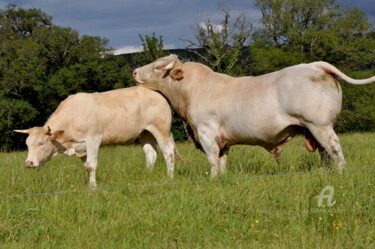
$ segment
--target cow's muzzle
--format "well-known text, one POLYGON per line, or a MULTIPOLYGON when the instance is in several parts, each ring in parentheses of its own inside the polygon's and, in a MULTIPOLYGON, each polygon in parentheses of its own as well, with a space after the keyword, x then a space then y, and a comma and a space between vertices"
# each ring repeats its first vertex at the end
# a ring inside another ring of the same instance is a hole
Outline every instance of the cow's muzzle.
POLYGON ((35 165, 33 161, 26 161, 25 163, 25 167, 29 168, 33 168, 37 166, 38 165, 35 165))

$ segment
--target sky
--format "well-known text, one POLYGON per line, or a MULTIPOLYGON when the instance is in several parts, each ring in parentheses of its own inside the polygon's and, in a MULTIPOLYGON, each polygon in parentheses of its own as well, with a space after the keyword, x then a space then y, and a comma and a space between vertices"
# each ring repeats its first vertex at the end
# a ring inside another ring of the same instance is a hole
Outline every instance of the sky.
MULTIPOLYGON (((100 36, 109 39, 109 45, 115 49, 115 54, 129 53, 141 51, 141 42, 139 36, 152 35, 154 32, 157 37, 162 36, 165 49, 184 48, 189 44, 184 39, 194 40, 194 27, 209 19, 215 23, 219 23, 221 19, 221 7, 219 7, 219 3, 226 8, 230 9, 233 17, 238 16, 241 12, 246 12, 247 20, 253 23, 259 22, 261 15, 260 11, 255 7, 252 0, 147 0, 10 0, 6 1, 0 0, 0 8, 4 9, 10 2, 24 8, 36 8, 40 9, 48 15, 53 17, 53 23, 58 26, 69 27, 78 31, 81 35, 100 36)), ((367 13, 371 22, 375 22, 375 0, 336 0, 336 2, 362 9, 367 13)))

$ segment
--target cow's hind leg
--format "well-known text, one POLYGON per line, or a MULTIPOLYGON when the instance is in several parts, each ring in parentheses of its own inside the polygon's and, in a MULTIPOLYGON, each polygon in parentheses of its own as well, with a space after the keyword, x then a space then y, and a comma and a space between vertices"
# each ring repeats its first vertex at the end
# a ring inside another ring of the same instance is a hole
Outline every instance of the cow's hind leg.
POLYGON ((173 140, 173 136, 170 132, 166 133, 161 132, 160 130, 154 127, 149 127, 148 130, 153 135, 156 140, 158 144, 160 149, 162 152, 167 165, 167 169, 169 177, 172 178, 174 177, 174 160, 175 144, 173 140))
POLYGON ((102 136, 96 136, 98 137, 93 137, 85 140, 86 144, 86 153, 87 151, 86 161, 84 165, 87 170, 89 177, 89 186, 94 189, 97 185, 96 180, 96 176, 97 160, 99 148, 101 144, 102 140, 102 136))
POLYGON ((226 147, 220 151, 219 158, 219 170, 221 174, 227 173, 226 172, 226 164, 229 151, 229 147, 226 147))
MULTIPOLYGON (((344 169, 345 161, 339 140, 338 136, 337 136, 332 127, 331 125, 327 126, 319 127, 314 125, 310 125, 306 128, 308 128, 314 137, 330 156, 337 164, 337 170, 341 171, 344 169)), ((323 160, 327 160, 325 155, 324 154, 325 152, 321 149, 320 148, 320 153, 323 160)))
POLYGON ((152 134, 150 132, 146 131, 144 131, 140 136, 139 138, 144 152, 146 157, 146 165, 147 169, 151 170, 154 168, 157 157, 157 154, 156 141, 152 134))

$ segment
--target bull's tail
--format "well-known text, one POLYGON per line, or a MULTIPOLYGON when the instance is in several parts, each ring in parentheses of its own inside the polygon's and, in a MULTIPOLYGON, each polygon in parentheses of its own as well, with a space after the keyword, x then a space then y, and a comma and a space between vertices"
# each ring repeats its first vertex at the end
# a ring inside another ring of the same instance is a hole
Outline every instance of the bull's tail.
POLYGON ((372 77, 367 79, 363 79, 359 80, 351 78, 332 65, 326 62, 314 62, 313 65, 327 73, 331 75, 339 78, 344 80, 349 83, 358 85, 371 83, 374 82, 375 82, 375 76, 372 77))
POLYGON ((173 138, 173 134, 171 132, 170 134, 170 138, 172 143, 174 147, 174 151, 175 159, 181 163, 185 165, 186 164, 185 160, 180 156, 182 155, 180 155, 174 140, 173 138))

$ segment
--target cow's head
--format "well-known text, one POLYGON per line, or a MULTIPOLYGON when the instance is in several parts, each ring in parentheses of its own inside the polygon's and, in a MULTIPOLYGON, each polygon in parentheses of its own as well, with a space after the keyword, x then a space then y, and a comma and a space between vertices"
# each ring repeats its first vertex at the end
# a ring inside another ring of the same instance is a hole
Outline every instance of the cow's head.
POLYGON ((133 73, 133 76, 137 83, 137 85, 143 85, 151 89, 155 90, 159 90, 163 88, 162 84, 166 84, 172 82, 176 80, 180 80, 184 77, 184 73, 181 67, 181 63, 176 55, 171 54, 171 55, 164 57, 159 59, 154 62, 139 68, 135 69, 133 73))
POLYGON ((35 127, 30 129, 24 130, 13 130, 16 132, 23 133, 28 135, 26 142, 28 149, 28 155, 25 164, 26 167, 31 168, 36 167, 49 161, 52 157, 56 155, 59 150, 58 145, 60 144, 56 142, 56 139, 63 134, 63 131, 59 131, 52 133, 49 127, 35 127))

